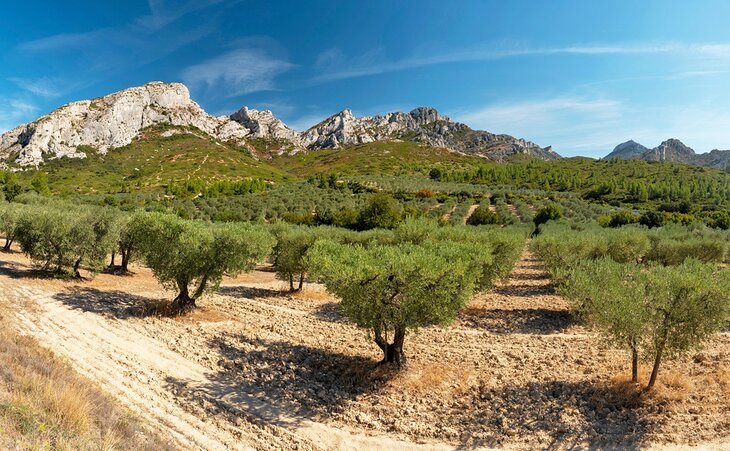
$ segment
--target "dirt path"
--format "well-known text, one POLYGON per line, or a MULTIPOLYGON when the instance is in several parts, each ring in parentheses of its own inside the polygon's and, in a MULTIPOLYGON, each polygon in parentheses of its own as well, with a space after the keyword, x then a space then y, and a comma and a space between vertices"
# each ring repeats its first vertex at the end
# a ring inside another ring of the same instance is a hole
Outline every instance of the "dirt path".
MULTIPOLYGON (((43 281, 37 284, 21 278, 16 280, 3 276, 0 301, 23 305, 16 311, 20 331, 36 338, 45 346, 66 357, 81 374, 100 383, 104 389, 133 411, 150 421, 163 434, 168 435, 183 449, 223 450, 228 449, 377 449, 431 450, 454 449, 448 446, 414 444, 385 437, 374 437, 339 429, 313 421, 293 417, 260 397, 238 390, 236 382, 219 378, 210 369, 172 349, 169 326, 190 331, 190 327, 172 320, 159 328, 159 335, 155 337, 155 326, 150 319, 138 321, 118 315, 101 314, 96 308, 80 308, 55 289, 58 281, 43 281), (192 399, 181 392, 205 392, 203 398, 194 398, 199 402, 215 400, 217 405, 185 405, 192 399), (225 416, 215 416, 216 411, 225 411, 225 416)), ((252 305, 283 314, 301 316, 303 312, 278 306, 271 306, 252 300, 252 305)), ((89 302, 87 288, 75 286, 69 292, 89 302)), ((184 346, 188 344, 173 338, 173 344, 184 346)), ((96 302, 103 303, 108 299, 99 298, 96 302)), ((15 264, 14 269, 25 266, 15 264)))
POLYGON ((479 206, 478 204, 474 204, 476 205, 471 205, 465 214, 462 221, 462 224, 465 225, 470 217, 479 206))
POLYGON ((295 297, 279 291, 285 286, 270 272, 259 271, 226 281, 218 294, 208 297, 197 312, 182 319, 146 316, 144 305, 170 298, 143 267, 132 278, 101 274, 94 281, 76 282, 34 278, 23 256, 0 254, 0 301, 16 306, 19 327, 68 360, 185 449, 376 449, 433 450, 463 448, 570 448, 602 443, 611 448, 635 448, 657 443, 695 444, 726 439, 730 418, 730 353, 730 334, 720 334, 697 357, 666 367, 657 399, 638 408, 611 382, 626 371, 626 353, 605 347, 570 316, 567 303, 555 293, 539 263, 526 251, 506 282, 475 298, 450 329, 426 328, 407 337, 408 371, 393 376, 376 365, 379 353, 365 333, 341 318, 337 304, 320 286, 310 285, 295 297))

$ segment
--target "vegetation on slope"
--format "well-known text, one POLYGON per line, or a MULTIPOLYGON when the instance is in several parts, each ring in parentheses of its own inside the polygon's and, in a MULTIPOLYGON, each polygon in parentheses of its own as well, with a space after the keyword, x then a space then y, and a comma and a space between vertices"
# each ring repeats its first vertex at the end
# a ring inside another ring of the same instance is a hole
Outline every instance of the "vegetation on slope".
MULTIPOLYGON (((282 181, 292 178, 280 170, 251 156, 247 149, 239 148, 216 141, 201 131, 193 128, 171 127, 149 127, 142 135, 127 146, 109 151, 106 155, 102 155, 92 148, 83 148, 88 158, 51 160, 41 167, 41 171, 47 173, 48 183, 53 193, 63 195, 71 193, 113 193, 139 191, 146 192, 161 191, 172 181, 179 183, 189 180, 238 180, 252 178, 259 178, 271 181, 282 181)), ((20 172, 20 178, 28 184, 34 175, 34 171, 20 172)))

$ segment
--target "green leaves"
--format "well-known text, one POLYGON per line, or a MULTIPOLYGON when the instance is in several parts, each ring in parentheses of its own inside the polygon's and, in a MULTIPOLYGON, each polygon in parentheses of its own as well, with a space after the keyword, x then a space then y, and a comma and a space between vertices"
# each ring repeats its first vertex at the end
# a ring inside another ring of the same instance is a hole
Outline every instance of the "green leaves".
POLYGON ((118 214, 109 208, 93 207, 36 205, 32 207, 25 207, 17 220, 16 237, 24 253, 37 262, 45 269, 53 269, 57 272, 63 272, 72 268, 78 277, 78 270, 82 264, 95 273, 103 268, 106 257, 113 249, 119 232, 118 214))
POLYGON ((132 218, 128 227, 128 234, 137 243, 146 263, 152 270, 155 276, 163 285, 176 288, 186 294, 191 284, 197 285, 192 296, 193 301, 211 286, 217 287, 224 275, 234 276, 241 272, 254 270, 256 264, 268 256, 274 243, 273 237, 261 226, 237 223, 221 224, 210 224, 179 219, 175 216, 157 213, 139 213, 132 218))
POLYGON ((472 270, 475 262, 479 260, 479 255, 469 245, 449 242, 423 245, 403 244, 392 246, 377 245, 369 247, 344 245, 328 241, 322 241, 315 244, 307 256, 308 265, 322 280, 330 291, 342 299, 342 309, 346 316, 362 327, 371 328, 383 323, 394 328, 416 328, 431 324, 448 324, 473 293, 478 273, 472 270))

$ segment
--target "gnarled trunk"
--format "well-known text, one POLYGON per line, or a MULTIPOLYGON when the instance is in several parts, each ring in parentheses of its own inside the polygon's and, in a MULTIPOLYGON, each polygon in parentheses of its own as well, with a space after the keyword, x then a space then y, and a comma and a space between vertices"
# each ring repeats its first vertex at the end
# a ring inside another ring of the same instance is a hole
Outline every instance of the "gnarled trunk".
POLYGON ((190 296, 188 289, 187 284, 181 285, 180 283, 179 286, 180 292, 173 301, 171 305, 172 309, 181 312, 189 311, 196 307, 194 298, 190 296))
POLYGON ((3 250, 7 252, 11 250, 12 242, 13 244, 13 239, 10 237, 6 237, 5 243, 3 247, 3 250))
POLYGON ((187 281, 178 280, 177 284, 180 291, 176 298, 173 301, 171 305, 174 310, 181 312, 189 311, 196 308, 196 301, 204 292, 207 285, 208 276, 201 277, 201 279, 199 284, 194 293, 190 296, 187 281))
POLYGON ((115 267, 115 263, 116 251, 113 251, 111 254, 111 260, 109 266, 109 267, 112 271, 115 267))
POLYGON ((375 342, 383 352, 383 358, 382 363, 392 363, 400 367, 406 366, 406 358, 403 349, 405 334, 405 329, 397 328, 394 335, 393 343, 388 343, 386 338, 383 334, 383 329, 377 326, 374 330, 375 342))
POLYGON ((79 258, 74 262, 73 272, 74 270, 74 277, 79 279, 81 278, 80 271, 80 267, 82 260, 83 259, 79 258))
POLYGON ((301 273, 299 278, 299 282, 297 291, 301 291, 303 288, 304 279, 305 275, 304 273, 301 273))
POLYGON ((650 379, 646 388, 647 391, 651 390, 655 384, 657 378, 660 365, 662 358, 664 347, 663 343, 657 350, 654 364, 650 379))

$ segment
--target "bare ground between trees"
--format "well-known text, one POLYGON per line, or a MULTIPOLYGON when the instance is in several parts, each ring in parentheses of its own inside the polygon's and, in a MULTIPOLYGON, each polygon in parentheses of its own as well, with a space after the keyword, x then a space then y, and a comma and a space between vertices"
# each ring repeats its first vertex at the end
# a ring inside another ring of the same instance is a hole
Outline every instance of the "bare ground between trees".
POLYGON ((428 328, 406 338, 409 370, 395 375, 377 364, 380 352, 365 333, 340 318, 336 301, 316 285, 292 296, 279 291, 286 287, 269 272, 258 271, 224 283, 220 293, 206 298, 199 310, 184 318, 156 316, 161 300, 170 298, 145 269, 137 268, 134 278, 101 274, 93 281, 79 282, 39 278, 19 254, 0 254, 0 301, 14 305, 21 328, 61 355, 132 409, 146 417, 182 448, 225 449, 250 448, 351 449, 487 447, 528 449, 537 448, 642 448, 647 446, 712 444, 730 446, 730 333, 721 334, 696 356, 664 366, 656 393, 641 398, 627 382, 628 356, 604 346, 598 338, 575 323, 562 299, 554 294, 538 263, 526 252, 508 282, 473 300, 451 329, 428 328))

